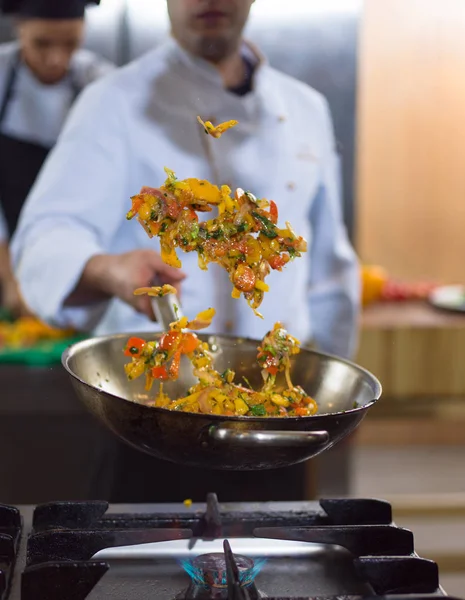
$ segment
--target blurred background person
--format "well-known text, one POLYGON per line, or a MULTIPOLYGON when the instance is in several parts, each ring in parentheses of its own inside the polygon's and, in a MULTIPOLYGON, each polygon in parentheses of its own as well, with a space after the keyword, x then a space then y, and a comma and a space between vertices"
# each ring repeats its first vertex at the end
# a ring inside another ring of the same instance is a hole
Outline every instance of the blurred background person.
POLYGON ((2 0, 0 4, 3 14, 13 16, 17 40, 0 45, 0 267, 1 305, 15 316, 27 311, 19 295, 17 284, 10 267, 9 240, 14 232, 24 202, 49 152, 54 145, 72 104, 82 89, 88 84, 112 69, 111 64, 92 52, 81 48, 85 27, 84 16, 86 5, 99 4, 100 0, 2 0))

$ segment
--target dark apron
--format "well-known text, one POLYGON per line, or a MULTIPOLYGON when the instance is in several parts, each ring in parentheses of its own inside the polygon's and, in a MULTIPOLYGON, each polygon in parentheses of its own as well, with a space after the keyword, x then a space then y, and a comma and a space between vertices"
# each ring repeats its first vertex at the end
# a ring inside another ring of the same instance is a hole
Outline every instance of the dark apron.
MULTIPOLYGON (((22 207, 51 149, 38 143, 20 140, 0 132, 0 200, 10 236, 14 233, 22 207)), ((14 57, 8 73, 4 94, 0 106, 0 131, 7 115, 8 109, 15 92, 15 85, 21 60, 18 52, 14 57)), ((71 80, 71 84, 74 94, 73 102, 81 89, 71 80)))

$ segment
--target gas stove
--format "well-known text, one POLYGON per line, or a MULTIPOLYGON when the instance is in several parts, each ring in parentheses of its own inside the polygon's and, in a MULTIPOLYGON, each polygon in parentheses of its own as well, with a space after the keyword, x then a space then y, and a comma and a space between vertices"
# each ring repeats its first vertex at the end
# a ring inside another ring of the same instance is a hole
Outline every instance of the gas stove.
POLYGON ((209 494, 206 504, 120 505, 109 506, 106 502, 60 502, 34 507, 0 507, 0 600, 251 600, 279 598, 325 600, 407 600, 421 600, 447 596, 439 585, 438 568, 434 562, 421 558, 415 552, 412 532, 394 526, 390 504, 383 501, 370 499, 329 499, 316 502, 240 504, 220 504, 215 494, 209 494))

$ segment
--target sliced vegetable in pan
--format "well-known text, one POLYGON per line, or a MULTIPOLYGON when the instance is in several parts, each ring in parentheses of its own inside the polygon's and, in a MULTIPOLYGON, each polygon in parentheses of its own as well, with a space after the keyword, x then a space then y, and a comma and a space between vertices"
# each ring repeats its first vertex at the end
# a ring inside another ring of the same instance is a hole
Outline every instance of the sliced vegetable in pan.
POLYGON ((293 385, 290 375, 291 357, 301 352, 299 341, 293 337, 278 323, 266 335, 258 348, 257 360, 262 370, 263 384, 256 390, 246 381, 247 387, 235 382, 236 374, 229 369, 221 373, 215 370, 208 344, 200 340, 192 330, 200 330, 210 325, 215 313, 212 308, 199 314, 194 320, 190 321, 185 317, 172 323, 168 332, 163 333, 158 341, 147 341, 133 337, 128 340, 124 352, 131 360, 125 367, 127 375, 131 380, 146 374, 146 389, 150 390, 155 379, 162 381, 172 381, 178 379, 181 357, 185 354, 191 363, 198 382, 188 390, 186 396, 173 400, 165 393, 162 384, 154 402, 154 406, 179 411, 232 416, 280 417, 309 416, 317 412, 317 403, 299 386, 293 385), (283 381, 278 381, 278 373, 284 373, 283 381))

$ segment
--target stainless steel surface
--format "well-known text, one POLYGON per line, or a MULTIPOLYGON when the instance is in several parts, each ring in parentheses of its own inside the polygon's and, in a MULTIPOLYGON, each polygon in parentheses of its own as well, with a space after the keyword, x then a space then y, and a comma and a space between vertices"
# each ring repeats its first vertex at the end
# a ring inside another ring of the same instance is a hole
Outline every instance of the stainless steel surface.
MULTIPOLYGON (((156 558, 165 559, 170 558, 183 559, 209 553, 223 552, 223 538, 214 540, 195 540, 194 546, 191 540, 176 540, 165 542, 143 544, 135 546, 118 547, 102 550, 95 554, 93 558, 98 559, 131 559, 156 558)), ((232 538, 231 543, 234 553, 244 555, 252 558, 289 557, 308 557, 322 551, 322 546, 317 544, 311 544, 304 542, 299 542, 253 538, 232 538)))
MULTIPOLYGON (((176 412, 147 406, 158 391, 158 383, 149 395, 145 390, 143 378, 131 382, 127 380, 124 369, 125 358, 122 351, 130 333, 86 340, 71 347, 63 354, 63 365, 67 369, 76 392, 87 408, 118 436, 134 447, 160 458, 188 465, 219 469, 251 470, 277 468, 301 462, 331 447, 353 430, 363 418, 367 410, 381 396, 381 385, 373 375, 352 363, 314 351, 305 349, 292 360, 291 373, 292 380, 318 401, 319 413, 311 417, 273 418, 247 417, 232 417, 176 412), (261 432, 286 434, 281 444, 277 444, 278 437, 273 437, 273 444, 237 443, 243 436, 229 435, 228 445, 224 440, 225 434, 220 434, 221 442, 216 439, 211 426, 241 434, 261 432), (301 444, 299 439, 314 432, 310 444, 301 444), (296 445, 294 432, 301 434, 296 445), (288 444, 292 436, 293 445, 288 444)), ((260 369, 256 361, 257 341, 230 337, 201 335, 201 339, 209 342, 213 351, 215 367, 221 372, 228 368, 236 372, 238 381, 245 376, 253 386, 261 383, 260 369)), ((165 383, 164 389, 173 399, 183 396, 195 380, 190 369, 182 365, 178 381, 165 383)), ((157 339, 159 334, 137 333, 149 339, 157 339)))
POLYGON ((179 319, 183 316, 181 305, 177 296, 173 294, 168 294, 161 297, 151 297, 152 306, 157 322, 161 324, 164 331, 170 331, 170 324, 179 319))
POLYGON ((224 443, 227 445, 231 444, 240 445, 246 447, 254 447, 259 445, 272 447, 295 446, 306 446, 319 445, 328 441, 329 435, 327 431, 304 432, 297 432, 275 431, 271 432, 263 431, 254 431, 250 432, 244 431, 236 431, 219 427, 213 426, 210 429, 210 435, 215 441, 224 443))

